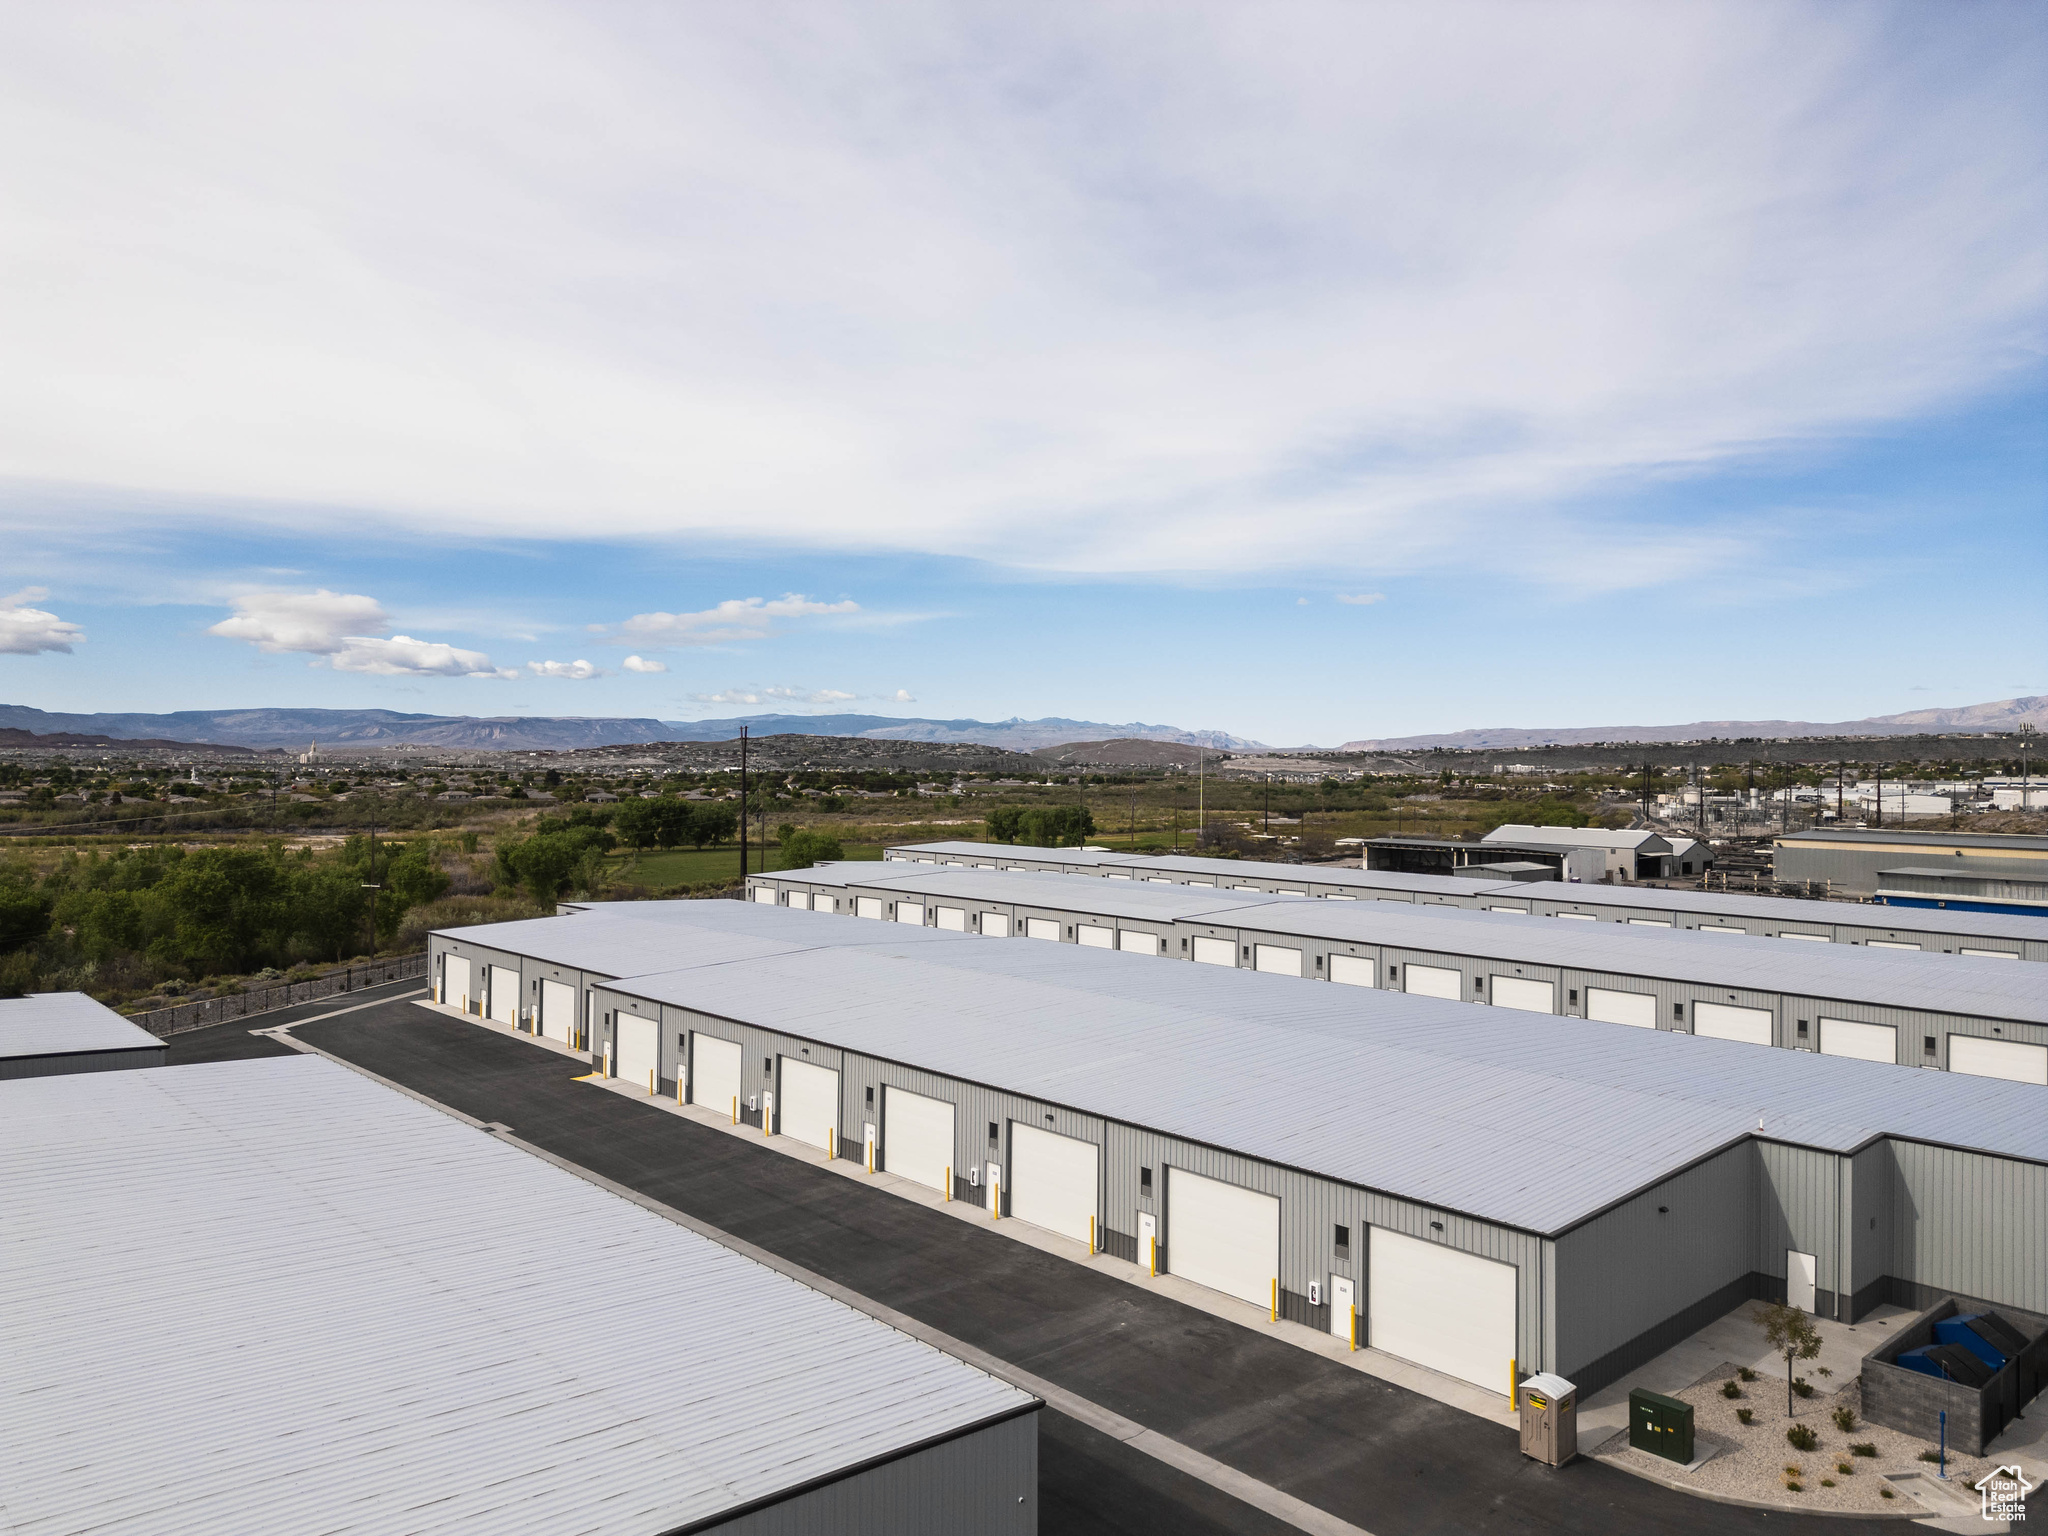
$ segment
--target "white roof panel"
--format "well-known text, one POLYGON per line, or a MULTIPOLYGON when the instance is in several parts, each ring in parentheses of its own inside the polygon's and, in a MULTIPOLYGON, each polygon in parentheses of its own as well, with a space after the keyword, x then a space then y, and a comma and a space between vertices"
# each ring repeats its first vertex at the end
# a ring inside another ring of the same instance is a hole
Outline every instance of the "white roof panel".
POLYGON ((80 992, 35 994, 0 1001, 0 1059, 140 1049, 162 1049, 163 1040, 80 992))

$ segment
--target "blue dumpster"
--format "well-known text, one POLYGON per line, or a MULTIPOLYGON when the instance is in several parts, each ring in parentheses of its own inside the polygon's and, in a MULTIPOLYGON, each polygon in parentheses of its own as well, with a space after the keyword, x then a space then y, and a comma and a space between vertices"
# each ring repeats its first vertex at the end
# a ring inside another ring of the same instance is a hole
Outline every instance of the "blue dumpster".
POLYGON ((1994 1373, 2006 1364, 2007 1356, 1979 1331, 1977 1326, 1985 1314, 1972 1314, 1943 1319, 1935 1324, 1935 1336, 1938 1343, 1962 1348, 1975 1356, 1994 1373))

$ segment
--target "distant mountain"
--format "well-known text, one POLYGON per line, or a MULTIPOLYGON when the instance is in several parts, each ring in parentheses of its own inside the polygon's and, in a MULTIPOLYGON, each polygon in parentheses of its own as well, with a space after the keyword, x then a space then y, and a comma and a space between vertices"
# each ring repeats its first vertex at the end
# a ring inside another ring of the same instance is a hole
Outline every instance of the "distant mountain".
POLYGON ((1416 750, 1435 747, 1480 749, 1623 742, 1673 742, 1744 738, 1792 738, 2011 732, 2023 723, 2048 728, 2048 696, 2035 696, 1960 707, 1921 710, 1845 722, 1823 723, 1784 720, 1704 721, 1668 726, 1612 726, 1565 728, 1483 728, 1444 734, 1347 741, 1340 751, 1416 750))
POLYGON ((0 705, 0 729, 127 738, 173 738, 182 741, 259 747, 302 747, 313 740, 332 747, 410 745, 462 750, 564 750, 665 741, 719 741, 734 738, 743 724, 755 735, 792 734, 986 745, 1021 752, 1077 740, 1134 737, 1224 749, 1256 747, 1261 744, 1217 731, 1192 732, 1162 725, 1102 723, 1055 718, 1001 721, 908 719, 868 715, 764 715, 694 721, 609 717, 481 717, 409 714, 385 710, 282 709, 76 714, 0 705))
POLYGON ((229 755, 252 750, 238 744, 198 743, 152 738, 139 739, 70 732, 39 735, 29 731, 0 727, 0 748, 27 749, 66 749, 88 747, 171 750, 202 755, 229 755))

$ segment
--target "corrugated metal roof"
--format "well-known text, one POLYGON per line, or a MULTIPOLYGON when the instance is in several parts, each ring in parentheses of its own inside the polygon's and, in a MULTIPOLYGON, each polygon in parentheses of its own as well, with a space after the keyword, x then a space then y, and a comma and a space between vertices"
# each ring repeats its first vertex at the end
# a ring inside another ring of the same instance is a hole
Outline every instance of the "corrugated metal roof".
POLYGON ((1031 848, 1008 845, 953 841, 892 847, 889 853, 946 855, 952 857, 1058 859, 1087 867, 1097 873, 1130 871, 1136 880, 1148 874, 1175 874, 1307 884, 1336 889, 1354 888, 1362 892, 1405 891, 1465 897, 1498 887, 1498 880, 1364 870, 1346 866, 1285 864, 1280 862, 1225 859, 1191 855, 1118 852, 1083 854, 1080 850, 1031 848))
POLYGON ((146 1048, 162 1049, 163 1041, 81 992, 34 994, 20 998, 0 1000, 0 1059, 146 1048))
POLYGON ((1617 830, 1512 824, 1505 824, 1485 834, 1481 843, 1552 847, 1604 848, 1618 850, 1635 850, 1651 842, 1668 843, 1660 834, 1643 829, 1617 830))
MULTIPOLYGON (((1099 879, 1091 876, 1049 872, 918 866, 916 873, 894 873, 885 881, 871 882, 877 888, 928 897, 933 900, 1045 906, 1125 919, 1165 922, 1275 902, 1292 909, 1315 901, 1304 895, 1249 893, 1201 887, 1099 879)), ((812 870, 768 877, 777 880, 803 881, 812 870)), ((851 873, 844 884, 852 888, 871 884, 851 873)))
POLYGON ((514 1147, 319 1058, 294 1057, 0 1084, 0 1210, 8 1283, 0 1289, 0 1509, 13 1532, 130 1536, 602 1533, 653 1536, 1028 1406, 1027 1394, 514 1147))
POLYGON ((2048 837, 2035 835, 1943 832, 1915 832, 1886 829, 1813 830, 1775 835, 1775 843, 1839 844, 1844 850, 1875 847, 1880 850, 1887 844, 1905 844, 1940 847, 1954 846, 2013 849, 2048 852, 2048 837))
POLYGON ((1504 898, 1518 896, 1597 907, 1646 909, 1707 915, 1719 913, 1768 921, 1822 925, 1843 924, 1876 928, 1910 928, 1924 931, 2048 942, 2048 919, 1998 914, 1957 914, 1934 909, 1906 909, 1911 920, 1899 920, 1899 909, 1872 904, 1816 901, 1729 892, 1688 892, 1648 886, 1616 887, 1549 881, 1516 886, 1488 886, 1485 893, 1504 898))
POLYGON ((1844 1152, 1885 1133, 2048 1162, 2048 1119, 2041 1090, 2027 1085, 1471 1005, 1368 989, 1279 983, 1251 972, 1161 963, 1117 952, 977 938, 752 905, 726 904, 710 917, 722 932, 820 934, 820 948, 626 979, 614 991, 751 1023, 1004 1089, 1529 1230, 1555 1233, 1764 1124, 1769 1138, 1844 1152), (827 948, 842 930, 863 926, 909 943, 827 948))

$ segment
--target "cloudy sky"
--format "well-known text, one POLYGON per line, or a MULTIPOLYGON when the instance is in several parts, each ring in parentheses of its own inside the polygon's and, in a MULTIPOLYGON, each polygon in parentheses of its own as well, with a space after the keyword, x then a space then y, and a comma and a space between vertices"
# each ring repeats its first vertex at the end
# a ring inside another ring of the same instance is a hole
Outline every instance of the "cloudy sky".
POLYGON ((1161 721, 1295 743, 1470 726, 1781 716, 1829 719, 2048 691, 2048 437, 2041 322, 2048 300, 2048 13, 2034 5, 1562 4, 785 4, 101 3, 0 8, 0 701, 77 711, 285 705, 690 718, 776 709, 1161 721))

